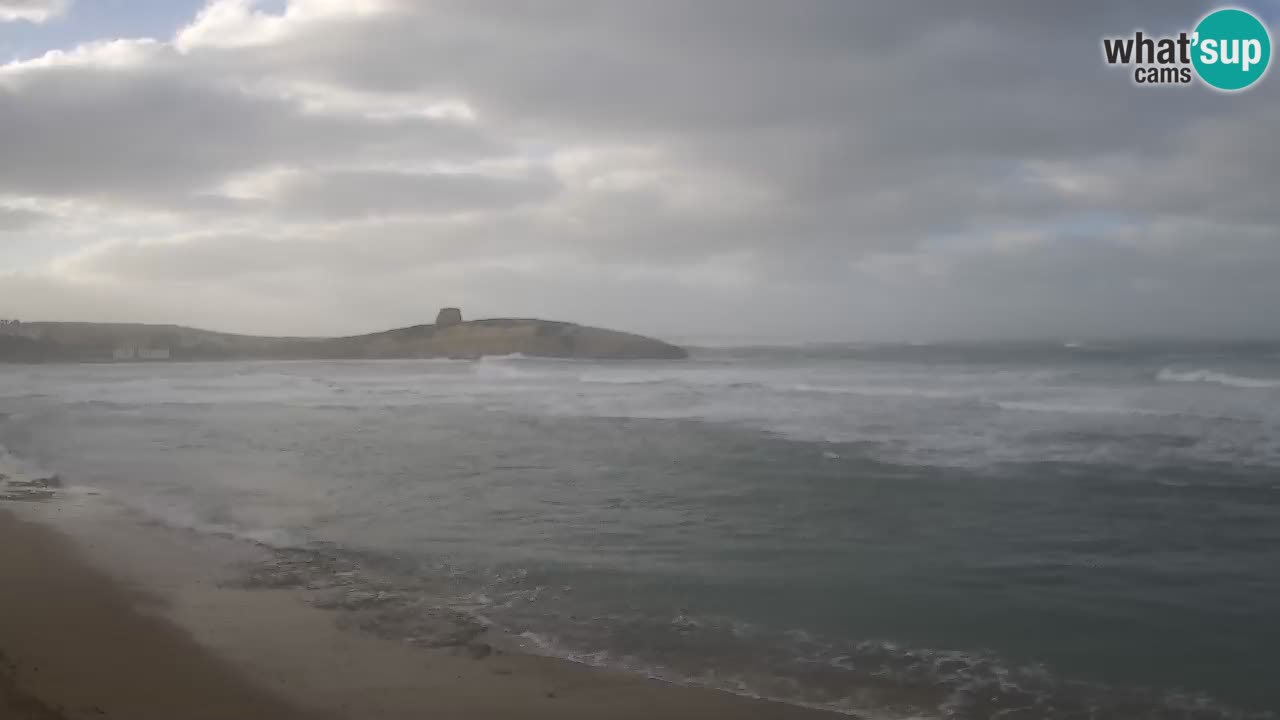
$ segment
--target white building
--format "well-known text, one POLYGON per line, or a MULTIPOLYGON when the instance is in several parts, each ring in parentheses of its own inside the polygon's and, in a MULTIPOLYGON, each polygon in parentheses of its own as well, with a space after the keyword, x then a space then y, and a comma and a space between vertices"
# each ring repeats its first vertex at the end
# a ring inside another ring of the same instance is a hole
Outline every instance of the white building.
POLYGON ((133 343, 123 343, 113 348, 112 359, 118 361, 132 361, 136 360, 149 361, 169 360, 171 356, 169 346, 152 346, 133 343))
POLYGON ((4 335, 24 337, 35 339, 41 339, 41 331, 37 328, 14 319, 15 320, 0 320, 0 335, 4 335))

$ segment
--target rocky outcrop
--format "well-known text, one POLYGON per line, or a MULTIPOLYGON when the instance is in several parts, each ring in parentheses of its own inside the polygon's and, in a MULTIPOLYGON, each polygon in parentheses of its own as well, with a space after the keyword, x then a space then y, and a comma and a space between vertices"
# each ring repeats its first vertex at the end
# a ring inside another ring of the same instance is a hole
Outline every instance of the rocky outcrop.
POLYGON ((467 322, 446 326, 424 326, 350 340, 374 357, 471 357, 518 354, 546 357, 606 359, 678 359, 688 356, 682 348, 643 336, 568 323, 528 319, 491 319, 467 322))
POLYGON ((314 338, 260 337, 226 334, 175 326, 80 323, 24 323, 24 337, 0 338, 0 361, 19 362, 63 361, 112 361, 121 346, 144 344, 149 348, 166 349, 171 360, 286 359, 465 358, 518 354, 541 357, 604 359, 682 359, 688 354, 680 347, 644 336, 564 322, 529 319, 486 319, 463 322, 457 308, 447 308, 440 313, 437 323, 344 338, 314 338))

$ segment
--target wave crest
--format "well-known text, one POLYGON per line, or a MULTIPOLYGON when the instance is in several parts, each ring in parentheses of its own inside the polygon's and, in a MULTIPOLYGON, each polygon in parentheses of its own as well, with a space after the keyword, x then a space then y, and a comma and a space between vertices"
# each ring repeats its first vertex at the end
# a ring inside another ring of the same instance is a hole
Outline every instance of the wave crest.
POLYGON ((1274 378, 1261 378, 1242 376, 1206 369, 1200 369, 1188 371, 1182 371, 1169 368, 1164 368, 1157 373, 1156 380, 1162 382, 1194 383, 1205 384, 1215 384, 1241 388, 1259 389, 1272 388, 1280 388, 1280 379, 1274 378))

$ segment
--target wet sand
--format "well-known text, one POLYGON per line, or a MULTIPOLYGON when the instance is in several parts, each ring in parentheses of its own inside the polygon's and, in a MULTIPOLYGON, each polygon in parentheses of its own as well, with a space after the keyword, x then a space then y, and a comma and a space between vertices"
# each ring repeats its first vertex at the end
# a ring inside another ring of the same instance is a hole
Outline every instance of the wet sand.
POLYGON ((842 716, 696 688, 679 687, 548 658, 498 651, 479 657, 467 648, 420 648, 340 626, 333 614, 307 605, 292 591, 231 588, 205 572, 209 564, 194 545, 164 541, 158 530, 130 531, 86 543, 0 509, 0 718, 20 720, 160 720, 334 718, 386 719, 415 718, 669 718, 817 719, 842 716))
POLYGON ((115 718, 134 720, 189 718, 283 718, 322 717, 301 713, 267 691, 245 680, 233 667, 201 648, 190 635, 154 614, 155 600, 116 582, 86 563, 67 538, 0 511, 0 676, 0 717, 24 720, 115 718))

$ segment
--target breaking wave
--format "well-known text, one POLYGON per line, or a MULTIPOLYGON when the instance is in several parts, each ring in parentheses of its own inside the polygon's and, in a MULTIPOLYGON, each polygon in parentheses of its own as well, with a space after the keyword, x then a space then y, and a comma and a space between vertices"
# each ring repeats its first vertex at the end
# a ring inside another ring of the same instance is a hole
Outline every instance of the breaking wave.
POLYGON ((276 550, 272 558, 249 569, 240 582, 247 587, 298 588, 311 605, 351 615, 348 621, 376 635, 416 645, 455 648, 481 658, 495 648, 511 648, 594 667, 638 674, 673 684, 708 688, 860 717, 888 719, 1030 717, 1058 720, 1083 717, 1193 717, 1205 720, 1275 720, 1274 714, 1244 712, 1199 694, 1082 681, 1059 675, 1041 664, 1020 664, 994 653, 922 648, 881 640, 831 640, 801 629, 774 630, 730 617, 689 613, 579 613, 546 604, 568 602, 571 587, 548 587, 548 578, 524 569, 501 571, 439 565, 404 576, 376 554, 354 553, 333 545, 276 550))
POLYGON ((998 401, 994 404, 1004 410, 1067 414, 1072 415, 1164 415, 1173 413, 1162 413, 1152 410, 1114 405, 1096 405, 1033 401, 1013 401, 998 401))
POLYGON ((1200 369, 1188 371, 1181 371, 1169 368, 1163 368, 1157 374, 1156 379, 1161 382, 1193 383, 1222 385, 1231 387, 1255 389, 1280 388, 1280 378, 1261 378, 1235 375, 1206 369, 1200 369))
POLYGON ((5 446, 0 446, 0 501, 15 501, 46 500, 60 493, 75 493, 93 490, 88 488, 64 488, 60 477, 10 452, 5 446))

